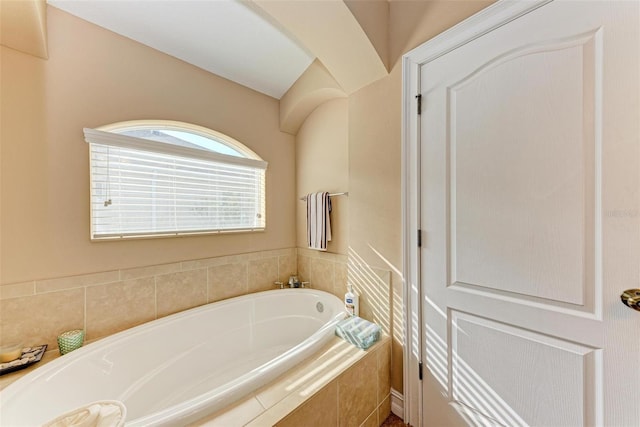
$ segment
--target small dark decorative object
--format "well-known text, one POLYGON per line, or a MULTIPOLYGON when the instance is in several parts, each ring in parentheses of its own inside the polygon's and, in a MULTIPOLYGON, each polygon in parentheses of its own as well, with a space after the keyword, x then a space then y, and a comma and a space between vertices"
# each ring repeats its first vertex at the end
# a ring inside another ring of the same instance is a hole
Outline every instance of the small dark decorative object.
POLYGON ((0 375, 2 375, 22 369, 40 361, 46 350, 47 344, 39 346, 31 347, 26 347, 22 349, 22 353, 20 357, 12 361, 0 364, 0 375))

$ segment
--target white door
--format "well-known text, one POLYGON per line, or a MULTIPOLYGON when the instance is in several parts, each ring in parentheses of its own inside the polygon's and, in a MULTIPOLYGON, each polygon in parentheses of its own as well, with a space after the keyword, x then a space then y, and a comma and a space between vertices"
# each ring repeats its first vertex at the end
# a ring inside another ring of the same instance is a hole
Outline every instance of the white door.
POLYGON ((420 223, 423 239, 420 260, 422 295, 422 341, 426 375, 423 383, 423 425, 586 426, 640 426, 640 313, 621 304, 621 291, 640 287, 640 85, 639 49, 640 10, 638 1, 555 1, 540 7, 419 66, 419 93, 423 96, 420 120, 420 223))

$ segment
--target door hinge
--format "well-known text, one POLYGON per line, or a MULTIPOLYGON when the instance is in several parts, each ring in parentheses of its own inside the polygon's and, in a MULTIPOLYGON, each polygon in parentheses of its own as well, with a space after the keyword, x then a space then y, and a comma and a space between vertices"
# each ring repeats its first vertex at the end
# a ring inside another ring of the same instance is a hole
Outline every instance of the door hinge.
POLYGON ((422 233, 421 229, 418 229, 417 232, 417 246, 420 247, 422 246, 422 233))
POLYGON ((419 376, 419 380, 422 380, 423 378, 423 363, 421 362, 419 362, 418 370, 419 376))
POLYGON ((419 94, 415 97, 417 100, 417 114, 420 115, 421 115, 422 105, 422 96, 423 95, 419 94))

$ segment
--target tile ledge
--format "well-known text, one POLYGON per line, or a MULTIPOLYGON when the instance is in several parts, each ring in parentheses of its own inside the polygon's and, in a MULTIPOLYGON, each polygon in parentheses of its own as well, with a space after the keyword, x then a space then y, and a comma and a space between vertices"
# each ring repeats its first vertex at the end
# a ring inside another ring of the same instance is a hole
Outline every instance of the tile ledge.
MULTIPOLYGON (((325 355, 332 353, 339 354, 337 348, 346 344, 348 348, 347 354, 340 354, 342 360, 349 358, 349 363, 332 372, 323 375, 319 378, 305 378, 305 383, 291 389, 290 393, 282 397, 279 401, 268 408, 260 415, 244 426, 247 427, 263 427, 267 425, 274 426, 336 379, 348 369, 369 355, 373 355, 381 347, 390 343, 391 337, 384 333, 380 340, 366 350, 362 350, 337 337, 333 338, 331 342, 314 355, 297 365, 298 368, 305 366, 311 366, 325 355), (313 392, 307 394, 301 393, 304 386, 313 380, 317 380, 313 392)), ((297 374, 288 372, 256 392, 256 397, 261 390, 281 383, 285 383, 297 374)), ((306 374, 301 375, 297 373, 298 377, 305 377, 306 374)))

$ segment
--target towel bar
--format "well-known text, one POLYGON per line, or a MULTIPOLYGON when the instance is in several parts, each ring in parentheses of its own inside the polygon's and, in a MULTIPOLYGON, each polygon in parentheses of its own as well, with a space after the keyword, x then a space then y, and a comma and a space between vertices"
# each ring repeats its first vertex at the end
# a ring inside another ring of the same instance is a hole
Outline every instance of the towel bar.
MULTIPOLYGON (((350 194, 347 192, 340 192, 338 193, 330 193, 329 196, 340 196, 345 195, 343 196, 347 196, 350 194)), ((302 197, 300 197, 300 200, 306 201, 307 197, 306 195, 302 197)))

